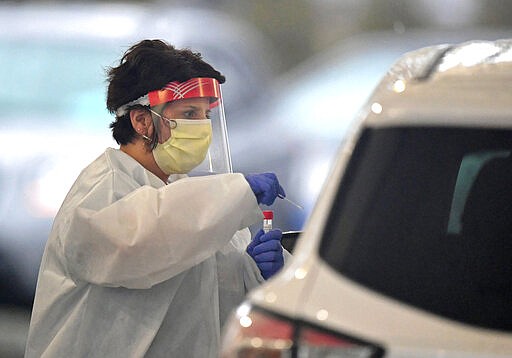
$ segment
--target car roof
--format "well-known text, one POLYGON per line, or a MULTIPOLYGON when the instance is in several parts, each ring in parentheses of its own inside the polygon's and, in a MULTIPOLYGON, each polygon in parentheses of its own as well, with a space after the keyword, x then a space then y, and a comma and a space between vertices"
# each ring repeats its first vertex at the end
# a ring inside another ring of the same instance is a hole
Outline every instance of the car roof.
POLYGON ((399 59, 390 69, 379 84, 361 114, 367 115, 366 124, 370 126, 407 125, 431 125, 497 127, 511 127, 510 114, 512 110, 511 92, 512 86, 512 40, 504 39, 495 41, 471 41, 453 45, 448 44, 423 48, 406 54, 399 59))

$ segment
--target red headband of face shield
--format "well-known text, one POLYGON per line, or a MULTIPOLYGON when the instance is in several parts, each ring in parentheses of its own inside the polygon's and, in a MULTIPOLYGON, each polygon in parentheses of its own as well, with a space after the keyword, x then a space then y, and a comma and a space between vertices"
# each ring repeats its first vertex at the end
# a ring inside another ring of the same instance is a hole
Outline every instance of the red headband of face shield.
POLYGON ((217 106, 221 97, 220 84, 215 78, 193 78, 183 82, 174 81, 165 85, 162 89, 149 92, 148 95, 150 106, 153 106, 164 103, 182 99, 202 97, 210 97, 210 108, 213 108, 217 106))

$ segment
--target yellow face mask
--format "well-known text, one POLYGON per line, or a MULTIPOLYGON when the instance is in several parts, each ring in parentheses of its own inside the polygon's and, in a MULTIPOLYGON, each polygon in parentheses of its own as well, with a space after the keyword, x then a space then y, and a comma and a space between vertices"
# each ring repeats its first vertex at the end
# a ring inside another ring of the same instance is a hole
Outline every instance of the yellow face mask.
POLYGON ((168 175, 173 174, 183 174, 187 173, 197 166, 205 159, 212 137, 212 128, 210 119, 198 120, 174 119, 169 121, 176 123, 175 127, 171 129, 171 134, 168 140, 163 143, 159 143, 153 150, 153 155, 157 164, 163 172, 168 175))

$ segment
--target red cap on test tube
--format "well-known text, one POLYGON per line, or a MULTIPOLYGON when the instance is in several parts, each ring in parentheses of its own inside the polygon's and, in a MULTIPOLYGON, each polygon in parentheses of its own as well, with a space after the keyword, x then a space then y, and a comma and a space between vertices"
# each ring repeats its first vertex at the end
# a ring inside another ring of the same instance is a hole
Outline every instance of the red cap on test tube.
POLYGON ((265 211, 263 211, 264 219, 273 219, 273 211, 269 210, 265 211))

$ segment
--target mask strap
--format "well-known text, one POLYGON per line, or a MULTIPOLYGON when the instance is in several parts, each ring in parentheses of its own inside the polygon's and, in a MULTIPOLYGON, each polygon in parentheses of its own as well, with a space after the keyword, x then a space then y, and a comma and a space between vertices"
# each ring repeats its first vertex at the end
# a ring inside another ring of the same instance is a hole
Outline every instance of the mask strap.
POLYGON ((175 120, 167 118, 158 113, 150 108, 150 112, 164 120, 168 122, 171 129, 173 129, 177 127, 177 122, 175 120))

